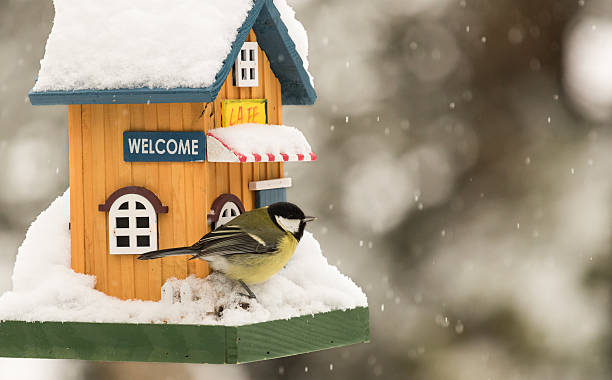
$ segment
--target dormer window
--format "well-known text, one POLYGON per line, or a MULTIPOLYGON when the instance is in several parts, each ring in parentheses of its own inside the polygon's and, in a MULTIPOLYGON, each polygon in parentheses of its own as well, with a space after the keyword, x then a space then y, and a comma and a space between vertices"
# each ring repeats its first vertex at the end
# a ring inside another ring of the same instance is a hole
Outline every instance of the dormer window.
POLYGON ((168 213, 168 208, 163 206, 153 192, 141 187, 125 187, 114 192, 105 203, 99 206, 99 211, 108 211, 109 245, 110 254, 141 254, 158 249, 157 213, 168 213))
POLYGON ((258 46, 257 42, 245 42, 242 47, 236 61, 234 69, 234 84, 238 87, 257 87, 259 83, 258 80, 258 46))

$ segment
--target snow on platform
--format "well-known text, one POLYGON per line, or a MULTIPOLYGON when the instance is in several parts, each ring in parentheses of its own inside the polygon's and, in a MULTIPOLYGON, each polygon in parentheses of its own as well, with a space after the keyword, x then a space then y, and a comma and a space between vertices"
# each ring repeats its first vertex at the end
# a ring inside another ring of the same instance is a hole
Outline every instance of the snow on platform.
MULTIPOLYGON (((254 4, 254 0, 183 0, 179 2, 167 0, 54 0, 55 16, 52 29, 47 42, 34 92, 57 91, 149 88, 205 88, 212 85, 232 47, 239 30, 254 4)), ((305 29, 295 17, 295 13, 285 0, 273 0, 303 62, 304 68, 308 69, 308 41, 305 29)))
POLYGON ((207 133, 207 160, 211 162, 277 162, 300 161, 313 161, 317 158, 301 131, 294 127, 275 125, 249 124, 242 124, 229 127, 212 129, 207 133))
POLYGON ((95 277, 76 273, 70 268, 69 201, 69 191, 62 195, 33 222, 18 253, 13 274, 13 290, 0 295, 0 320, 141 323, 207 324, 214 325, 240 325, 289 318, 340 309, 344 310, 367 305, 367 298, 361 289, 349 278, 340 273, 336 267, 328 264, 317 242, 311 233, 305 233, 293 257, 284 269, 265 283, 250 287, 257 294, 258 300, 249 300, 239 294, 241 287, 219 274, 213 274, 204 279, 190 277, 184 280, 171 279, 163 286, 161 302, 143 301, 124 301, 106 295, 94 289, 95 277), (239 305, 244 302, 251 303, 247 311, 239 305), (221 305, 224 309, 220 316, 216 313, 221 305))

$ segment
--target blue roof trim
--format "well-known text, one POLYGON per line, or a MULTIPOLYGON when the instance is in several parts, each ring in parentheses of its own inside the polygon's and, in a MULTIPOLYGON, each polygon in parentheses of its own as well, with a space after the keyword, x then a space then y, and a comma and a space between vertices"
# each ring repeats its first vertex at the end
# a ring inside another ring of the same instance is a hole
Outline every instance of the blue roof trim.
POLYGON ((153 88, 120 89, 29 92, 30 103, 34 105, 101 104, 183 103, 194 102, 210 102, 215 100, 236 59, 239 52, 251 29, 255 31, 259 44, 268 57, 273 71, 281 83, 282 95, 282 104, 287 105, 300 105, 313 104, 316 99, 316 93, 310 82, 309 76, 304 68, 301 58, 298 54, 278 11, 271 0, 256 0, 245 21, 238 31, 236 38, 232 44, 232 48, 225 60, 221 69, 216 75, 214 84, 205 88, 175 88, 171 89, 153 88))
POLYGON ((157 103, 179 103, 202 102, 210 102, 214 100, 219 90, 214 91, 212 85, 211 87, 200 89, 183 88, 171 89, 155 89, 147 88, 127 89, 105 90, 84 90, 62 91, 30 92, 29 97, 32 105, 58 105, 81 104, 134 104, 157 103))
POLYGON ((260 46, 266 53, 273 71, 281 83, 282 95, 282 103, 286 105, 299 105, 314 104, 317 97, 309 76, 304 67, 303 62, 297 50, 294 42, 289 35, 288 30, 272 0, 266 0, 266 6, 261 11, 253 28, 260 46))

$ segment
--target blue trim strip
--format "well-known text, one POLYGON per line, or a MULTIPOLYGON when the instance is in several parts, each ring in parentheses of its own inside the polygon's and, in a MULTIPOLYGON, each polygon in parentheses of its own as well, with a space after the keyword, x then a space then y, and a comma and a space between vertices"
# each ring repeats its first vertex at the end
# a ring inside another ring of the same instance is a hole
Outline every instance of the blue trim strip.
POLYGON ((283 105, 313 105, 317 97, 309 76, 304 67, 302 59, 296 49, 294 41, 290 37, 286 26, 282 21, 279 13, 272 0, 266 0, 266 6, 261 12, 253 29, 257 36, 258 42, 261 47, 266 53, 273 71, 281 83, 283 105))
POLYGON ((30 92, 29 96, 31 104, 37 105, 80 104, 134 104, 157 103, 179 103, 202 102, 213 102, 220 88, 214 89, 214 85, 210 87, 201 89, 182 88, 174 89, 155 89, 147 88, 127 89, 105 90, 84 90, 62 91, 30 92))
POLYGON ((265 207, 277 202, 287 202, 286 188, 278 188, 276 189, 270 189, 255 191, 255 207, 258 208, 265 207))
POLYGON ((30 103, 35 105, 82 104, 114 104, 172 103, 211 102, 215 100, 233 65, 239 52, 251 29, 255 31, 260 45, 267 55, 270 61, 272 69, 280 81, 282 90, 282 104, 287 105, 296 105, 313 104, 316 99, 316 93, 310 82, 309 77, 298 54, 278 11, 271 0, 256 0, 245 21, 239 30, 235 40, 232 44, 232 49, 215 79, 215 83, 207 88, 179 88, 169 89, 147 88, 125 89, 29 92, 30 103))

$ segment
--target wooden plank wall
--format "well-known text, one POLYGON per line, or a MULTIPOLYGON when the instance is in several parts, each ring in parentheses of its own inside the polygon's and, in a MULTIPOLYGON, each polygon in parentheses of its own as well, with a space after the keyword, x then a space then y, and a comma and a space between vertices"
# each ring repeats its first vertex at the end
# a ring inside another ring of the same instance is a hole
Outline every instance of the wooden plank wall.
MULTIPOLYGON (((248 190, 249 181, 283 177, 283 163, 232 164, 226 163, 127 163, 123 161, 123 132, 127 130, 140 131, 203 131, 221 127, 221 101, 225 99, 268 99, 268 123, 282 125, 280 84, 271 69, 266 55, 259 49, 260 87, 238 88, 233 85, 231 72, 216 100, 211 103, 111 105, 69 105, 69 145, 71 204, 71 264, 74 271, 95 275, 97 279, 96 288, 108 294, 125 299, 160 300, 162 284, 171 277, 184 278, 192 274, 204 278, 209 272, 206 262, 199 260, 187 261, 188 257, 175 257, 141 262, 133 255, 109 255, 108 250, 108 213, 98 211, 98 205, 117 189, 132 185, 145 187, 155 193, 169 209, 168 214, 158 214, 159 249, 189 245, 196 241, 209 230, 205 217, 214 199, 223 193, 230 192, 241 198, 248 211, 254 207, 254 193, 248 190)), ((257 41, 252 30, 247 41, 257 41)))

